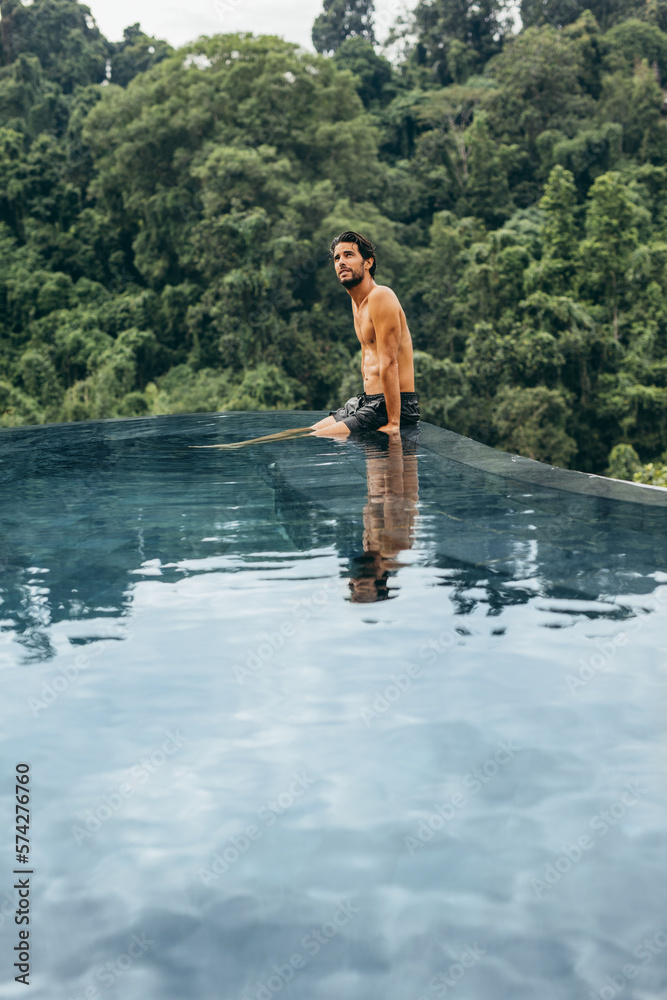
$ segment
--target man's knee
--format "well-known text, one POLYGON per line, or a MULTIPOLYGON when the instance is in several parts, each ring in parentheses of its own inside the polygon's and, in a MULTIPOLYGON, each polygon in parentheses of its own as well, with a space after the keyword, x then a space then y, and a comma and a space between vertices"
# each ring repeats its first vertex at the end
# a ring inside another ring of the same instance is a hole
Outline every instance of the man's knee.
POLYGON ((332 419, 332 423, 329 425, 317 427, 317 425, 313 428, 315 435, 333 437, 345 437, 350 434, 350 430, 344 421, 337 422, 332 419))

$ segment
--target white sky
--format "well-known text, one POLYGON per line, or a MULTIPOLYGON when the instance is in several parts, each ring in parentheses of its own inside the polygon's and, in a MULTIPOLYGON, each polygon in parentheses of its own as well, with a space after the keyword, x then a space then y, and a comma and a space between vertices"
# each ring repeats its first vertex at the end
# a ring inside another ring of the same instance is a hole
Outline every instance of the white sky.
MULTIPOLYGON (((146 33, 166 40, 177 47, 202 35, 243 31, 251 31, 257 34, 274 34, 312 49, 310 34, 314 19, 322 10, 322 0, 189 0, 182 4, 160 0, 82 0, 90 9, 100 29, 110 41, 120 41, 125 27, 138 22, 146 33)), ((414 7, 415 0, 376 0, 376 33, 381 41, 398 14, 407 7, 414 7)))

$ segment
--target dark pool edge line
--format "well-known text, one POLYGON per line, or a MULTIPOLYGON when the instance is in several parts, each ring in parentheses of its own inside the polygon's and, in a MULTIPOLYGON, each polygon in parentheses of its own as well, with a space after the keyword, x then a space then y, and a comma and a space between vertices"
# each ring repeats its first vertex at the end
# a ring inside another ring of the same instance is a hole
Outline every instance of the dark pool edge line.
POLYGON ((667 507, 667 488, 638 484, 544 464, 526 457, 501 451, 451 431, 422 421, 419 442, 421 446, 447 459, 496 475, 560 491, 655 507, 667 507))

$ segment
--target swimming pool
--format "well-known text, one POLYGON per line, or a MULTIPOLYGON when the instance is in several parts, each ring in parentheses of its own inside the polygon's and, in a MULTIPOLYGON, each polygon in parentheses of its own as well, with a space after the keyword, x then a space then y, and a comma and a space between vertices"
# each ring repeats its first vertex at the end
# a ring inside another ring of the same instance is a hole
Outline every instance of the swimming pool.
POLYGON ((22 995, 11 956, 17 944, 13 774, 18 761, 31 765, 30 997, 231 1000, 391 1000, 658 997, 667 989, 667 798, 665 785, 667 549, 667 494, 553 470, 491 451, 425 424, 420 437, 391 447, 380 436, 361 442, 305 438, 227 450, 196 450, 189 446, 233 442, 310 421, 303 413, 201 415, 15 429, 0 434, 0 480, 2 484, 1 623, 3 790, 2 996, 22 995))

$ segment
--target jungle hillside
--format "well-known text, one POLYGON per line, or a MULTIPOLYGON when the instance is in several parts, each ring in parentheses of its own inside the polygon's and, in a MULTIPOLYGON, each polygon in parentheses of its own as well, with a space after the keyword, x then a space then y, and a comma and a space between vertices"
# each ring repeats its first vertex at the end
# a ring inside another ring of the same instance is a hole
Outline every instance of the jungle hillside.
POLYGON ((499 448, 562 466, 667 485, 667 0, 521 0, 520 9, 501 0, 419 0, 411 14, 393 24, 388 46, 378 46, 373 0, 326 0, 312 30, 314 53, 276 37, 246 34, 205 37, 177 50, 131 24, 119 43, 104 38, 86 6, 74 0, 0 0, 0 426, 228 409, 327 408, 360 390, 359 361, 348 296, 337 284, 328 255, 329 242, 343 229, 357 229, 377 243, 377 282, 393 286, 405 309, 416 349, 416 371, 423 418, 499 448))

